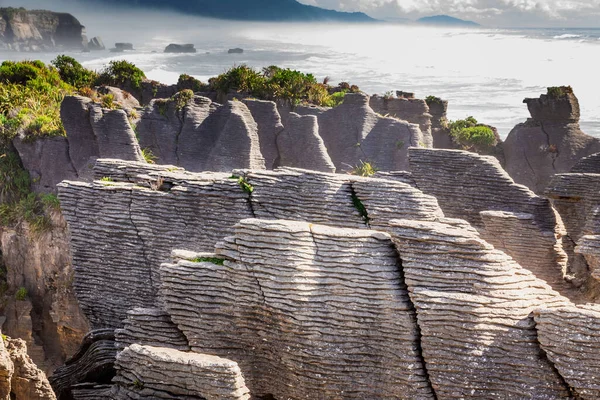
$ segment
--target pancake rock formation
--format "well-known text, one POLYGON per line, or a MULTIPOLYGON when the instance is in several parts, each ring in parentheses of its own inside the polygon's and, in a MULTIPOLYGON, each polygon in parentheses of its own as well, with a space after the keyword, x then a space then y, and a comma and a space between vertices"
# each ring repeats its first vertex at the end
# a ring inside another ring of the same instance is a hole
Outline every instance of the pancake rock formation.
POLYGON ((600 141, 582 132, 579 125, 580 113, 578 100, 570 87, 548 88, 548 93, 536 99, 529 98, 524 100, 532 117, 524 123, 517 125, 509 134, 504 144, 504 149, 507 171, 514 179, 518 183, 525 185, 537 193, 543 193, 553 174, 569 172, 580 159, 600 151, 600 141))

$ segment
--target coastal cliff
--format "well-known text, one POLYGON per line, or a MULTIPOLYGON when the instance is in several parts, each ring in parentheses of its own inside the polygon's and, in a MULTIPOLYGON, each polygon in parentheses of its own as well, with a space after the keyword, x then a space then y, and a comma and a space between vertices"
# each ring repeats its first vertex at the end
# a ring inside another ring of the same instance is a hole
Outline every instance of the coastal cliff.
POLYGON ((84 26, 71 14, 54 12, 43 10, 27 10, 23 8, 0 8, 0 48, 11 50, 20 51, 75 50, 85 50, 88 44, 84 26))

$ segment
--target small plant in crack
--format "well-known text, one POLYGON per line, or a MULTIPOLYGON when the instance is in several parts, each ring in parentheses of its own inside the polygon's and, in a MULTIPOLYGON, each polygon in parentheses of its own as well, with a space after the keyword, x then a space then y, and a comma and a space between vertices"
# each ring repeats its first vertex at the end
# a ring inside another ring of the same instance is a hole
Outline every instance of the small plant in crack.
POLYGON ((365 177, 369 177, 375 174, 379 169, 375 167, 374 163, 368 162, 364 162, 361 160, 359 164, 353 167, 351 174, 365 177))
POLYGON ((144 387, 144 383, 139 380, 140 379, 135 379, 132 384, 132 385, 134 389, 139 391, 143 389, 144 387))
POLYGON ((365 223, 366 224, 368 225, 370 221, 370 218, 366 209, 366 208, 362 202, 358 197, 356 193, 355 193, 353 189, 351 195, 353 205, 357 210, 365 223))
POLYGON ((199 257, 194 259, 193 258, 192 262, 200 263, 201 262, 206 262, 221 266, 224 265, 224 259, 217 258, 213 257, 199 257))
POLYGON ((18 301, 22 301, 26 300, 28 296, 28 292, 26 288, 22 287, 20 287, 17 291, 15 295, 16 300, 18 301))
POLYGON ((254 187, 249 183, 245 177, 241 177, 234 175, 233 175, 228 179, 236 179, 241 189, 245 192, 249 194, 252 194, 254 190, 254 187))

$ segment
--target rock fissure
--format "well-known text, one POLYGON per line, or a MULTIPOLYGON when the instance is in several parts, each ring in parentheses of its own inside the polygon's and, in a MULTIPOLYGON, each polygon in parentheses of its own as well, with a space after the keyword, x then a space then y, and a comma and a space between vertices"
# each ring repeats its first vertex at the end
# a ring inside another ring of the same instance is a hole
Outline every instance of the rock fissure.
POLYGON ((132 209, 134 200, 133 191, 130 191, 130 197, 128 209, 128 217, 132 227, 134 228, 136 235, 138 239, 142 244, 142 252, 146 265, 148 269, 149 287, 154 289, 154 280, 152 271, 153 269, 153 262, 148 258, 146 247, 146 243, 141 234, 139 229, 134 220, 133 211, 132 209))

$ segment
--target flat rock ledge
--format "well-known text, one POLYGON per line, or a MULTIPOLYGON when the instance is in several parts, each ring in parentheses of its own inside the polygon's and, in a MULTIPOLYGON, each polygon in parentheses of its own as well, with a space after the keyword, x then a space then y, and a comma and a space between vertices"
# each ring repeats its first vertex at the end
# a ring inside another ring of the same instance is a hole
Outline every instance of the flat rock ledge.
POLYGON ((116 367, 118 372, 114 380, 116 384, 111 395, 112 400, 147 399, 227 400, 250 400, 250 394, 245 385, 240 369, 236 363, 230 360, 214 356, 184 352, 173 349, 145 346, 134 344, 121 351, 117 358, 116 367))

